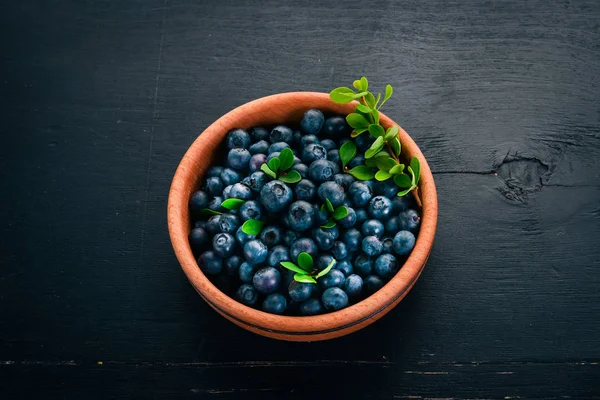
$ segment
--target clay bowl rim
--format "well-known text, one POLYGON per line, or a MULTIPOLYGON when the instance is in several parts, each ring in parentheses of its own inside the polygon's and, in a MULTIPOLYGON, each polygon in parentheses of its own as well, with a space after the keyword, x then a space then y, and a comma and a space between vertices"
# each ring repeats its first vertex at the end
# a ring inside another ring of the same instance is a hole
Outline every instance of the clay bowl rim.
MULTIPOLYGON (((260 120, 267 120, 260 112, 273 114, 274 106, 287 108, 283 113, 296 113, 311 108, 319 108, 344 115, 353 112, 357 102, 342 105, 331 102, 327 93, 313 92, 288 92, 263 97, 246 103, 226 113, 202 132, 189 147, 177 168, 168 196, 168 228, 172 244, 180 265, 189 281, 205 301, 230 317, 243 323, 262 330, 287 334, 318 334, 340 330, 364 321, 380 313, 406 294, 418 278, 430 253, 436 229, 438 209, 436 189, 432 174, 426 159, 412 138, 401 127, 399 132, 403 158, 418 157, 421 165, 421 177, 418 189, 422 200, 422 218, 420 231, 413 251, 395 276, 377 292, 360 302, 339 311, 313 316, 282 316, 268 313, 243 305, 214 286, 200 269, 188 243, 188 237, 191 227, 188 208, 189 197, 197 185, 211 160, 207 161, 206 147, 215 147, 222 141, 228 131, 234 128, 248 128, 261 125, 260 120)), ((380 123, 386 128, 396 123, 381 112, 380 123)), ((278 124, 270 122, 263 125, 278 124)), ((283 120, 278 123, 290 122, 283 120)))

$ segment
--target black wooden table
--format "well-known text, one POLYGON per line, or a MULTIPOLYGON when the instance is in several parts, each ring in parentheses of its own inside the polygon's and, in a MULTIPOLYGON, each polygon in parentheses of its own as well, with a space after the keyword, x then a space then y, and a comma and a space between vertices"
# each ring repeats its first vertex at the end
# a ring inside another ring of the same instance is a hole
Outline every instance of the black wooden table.
POLYGON ((600 1, 338 1, 146 0, 94 1, 22 0, 0 4, 0 196, 0 398, 62 398, 321 399, 528 398, 600 398, 600 1), (328 342, 301 344, 273 341, 241 330, 217 315, 196 294, 182 273, 172 251, 166 227, 166 201, 173 172, 186 149, 200 132, 222 114, 247 101, 273 93, 298 90, 327 91, 365 74, 377 88, 391 82, 396 92, 385 110, 416 139, 434 171, 440 202, 439 228, 433 252, 423 275, 407 298, 381 321, 351 336, 328 342))

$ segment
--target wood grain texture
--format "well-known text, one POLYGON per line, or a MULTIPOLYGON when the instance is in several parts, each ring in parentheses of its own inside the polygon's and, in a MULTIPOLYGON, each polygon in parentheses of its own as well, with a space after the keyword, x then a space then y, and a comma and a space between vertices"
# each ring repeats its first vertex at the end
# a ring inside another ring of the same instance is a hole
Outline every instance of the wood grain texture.
POLYGON ((0 3, 0 195, 0 392, 10 397, 87 398, 288 398, 314 396, 385 399, 402 398, 599 398, 600 323, 598 319, 600 272, 598 241, 600 233, 600 89, 600 5, 596 0, 524 1, 374 1, 369 3, 301 0, 293 2, 159 0, 111 2, 27 1, 0 3), (196 136, 222 114, 254 98, 291 90, 325 91, 350 82, 365 73, 375 88, 391 83, 396 92, 383 111, 410 132, 431 165, 438 191, 440 215, 435 244, 428 265, 412 292, 380 322, 347 337, 320 343, 284 343, 259 337, 236 327, 216 314, 198 296, 180 271, 169 241, 165 209, 171 179, 181 158, 196 136), (330 379, 314 379, 309 389, 296 378, 318 374, 330 379))

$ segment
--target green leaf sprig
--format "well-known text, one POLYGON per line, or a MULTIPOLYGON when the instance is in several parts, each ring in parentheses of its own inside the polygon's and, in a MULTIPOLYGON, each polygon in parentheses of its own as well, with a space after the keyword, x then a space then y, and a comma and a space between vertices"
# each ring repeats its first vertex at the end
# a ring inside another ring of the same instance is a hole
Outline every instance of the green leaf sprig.
POLYGON ((282 266, 296 273, 294 276, 294 281, 305 283, 317 283, 317 280, 328 273, 337 262, 334 258, 326 268, 319 272, 314 266, 314 262, 312 256, 305 252, 301 252, 298 257, 298 265, 288 261, 279 262, 282 266))
POLYGON ((344 206, 340 206, 334 209, 334 208, 331 202, 328 198, 325 198, 325 203, 320 207, 321 212, 325 212, 328 216, 328 221, 324 224, 319 227, 323 228, 328 229, 332 228, 336 226, 336 222, 334 221, 340 220, 344 218, 348 215, 348 209, 344 206))
POLYGON ((389 100, 393 93, 392 85, 386 85, 382 102, 380 93, 376 96, 368 90, 368 81, 365 76, 353 82, 353 86, 356 90, 346 87, 338 87, 330 92, 330 99, 337 103, 343 104, 359 100, 354 112, 346 116, 346 120, 353 130, 350 137, 355 138, 367 131, 374 140, 364 154, 365 163, 348 170, 348 163, 356 156, 356 145, 351 142, 345 143, 340 149, 340 158, 343 170, 360 180, 369 180, 374 178, 379 181, 385 181, 391 178, 399 188, 398 196, 403 196, 414 190, 418 202, 420 202, 417 191, 420 174, 420 163, 418 158, 413 157, 408 167, 400 161, 402 147, 399 138, 400 127, 395 125, 386 129, 380 123, 380 108, 389 100), (410 176, 404 172, 405 168, 409 172, 410 176))
MULTIPOLYGON (((255 236, 259 235, 262 229, 266 222, 260 220, 254 219, 248 219, 242 226, 242 231, 249 235, 255 236)), ((234 198, 230 198, 225 200, 221 203, 221 207, 230 210, 237 210, 242 207, 245 202, 245 200, 234 198)), ((207 208, 200 210, 200 216, 206 218, 215 215, 221 215, 224 213, 207 208)))
POLYGON ((292 150, 289 148, 284 148, 278 157, 274 157, 266 163, 261 164, 261 170, 274 179, 278 179, 287 183, 296 183, 302 179, 298 171, 294 170, 291 170, 294 162, 294 156, 292 150))

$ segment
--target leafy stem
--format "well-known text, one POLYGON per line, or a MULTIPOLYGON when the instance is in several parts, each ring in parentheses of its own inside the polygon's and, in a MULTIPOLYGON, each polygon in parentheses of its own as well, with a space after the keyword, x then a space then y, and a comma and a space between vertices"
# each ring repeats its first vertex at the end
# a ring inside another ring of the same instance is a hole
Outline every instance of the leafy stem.
POLYGON ((279 262, 282 266, 296 273, 294 276, 294 280, 298 282, 316 284, 318 279, 327 274, 337 262, 334 258, 329 265, 320 272, 314 265, 314 261, 311 255, 305 252, 303 252, 298 255, 297 265, 288 261, 279 262))
POLYGON ((348 215, 348 208, 344 206, 340 206, 334 209, 334 208, 331 202, 328 198, 325 198, 325 203, 321 206, 320 211, 327 213, 328 219, 326 223, 320 226, 321 228, 328 229, 332 228, 336 226, 336 222, 334 221, 340 220, 344 218, 348 215))
POLYGON ((292 150, 289 148, 284 148, 278 157, 274 157, 266 163, 263 163, 260 168, 261 170, 274 179, 278 179, 287 183, 296 183, 302 179, 298 171, 292 169, 294 161, 294 156, 292 150))
MULTIPOLYGON (((249 235, 256 236, 260 233, 265 223, 265 222, 255 219, 250 219, 245 221, 241 228, 243 232, 249 235)), ((237 210, 242 207, 245 202, 245 200, 234 198, 230 198, 223 201, 220 206, 228 210, 237 210)), ((223 213, 218 211, 207 208, 200 210, 200 216, 207 218, 214 215, 222 215, 223 213)))

